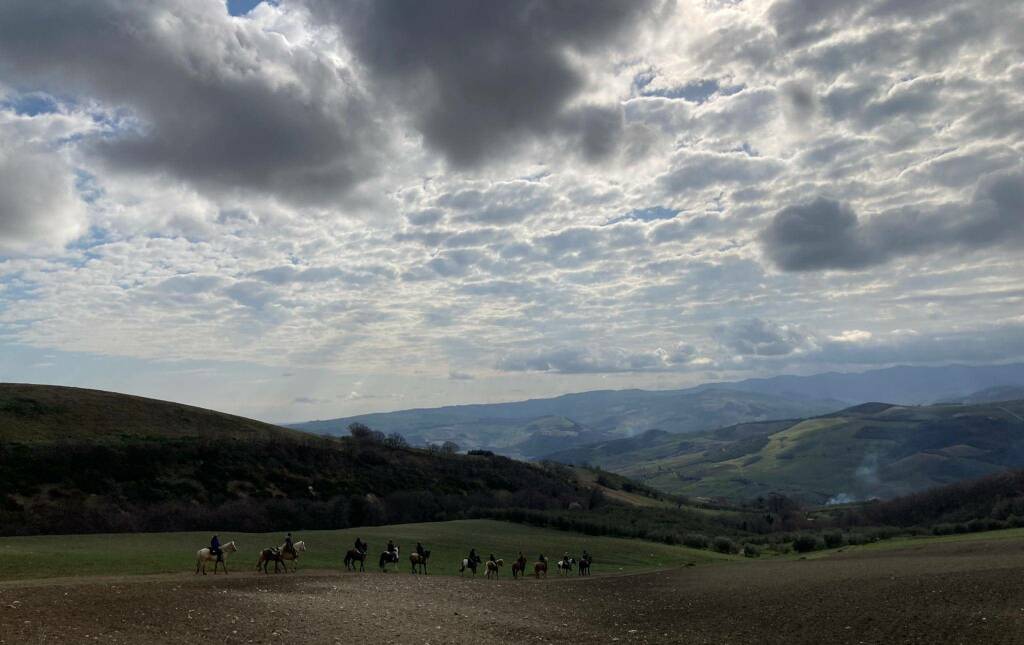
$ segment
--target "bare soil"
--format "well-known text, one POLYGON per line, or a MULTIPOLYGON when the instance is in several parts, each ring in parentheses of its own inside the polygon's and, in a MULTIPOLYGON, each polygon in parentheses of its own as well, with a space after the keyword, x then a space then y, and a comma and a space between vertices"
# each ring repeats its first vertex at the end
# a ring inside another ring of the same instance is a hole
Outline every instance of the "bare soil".
POLYGON ((172 575, 0 583, 0 643, 499 643, 514 642, 866 644, 1024 643, 1024 542, 1017 540, 928 543, 896 550, 853 550, 820 559, 729 563, 634 575, 512 580, 505 576, 499 581, 390 573, 345 574, 334 571, 312 571, 266 576, 249 572, 215 576, 172 575))

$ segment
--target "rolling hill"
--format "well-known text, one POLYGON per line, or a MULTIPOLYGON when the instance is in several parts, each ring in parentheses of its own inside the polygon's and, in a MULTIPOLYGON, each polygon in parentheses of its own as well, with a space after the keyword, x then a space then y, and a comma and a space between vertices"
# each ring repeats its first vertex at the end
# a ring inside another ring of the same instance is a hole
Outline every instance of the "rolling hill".
POLYGON ((665 491, 693 495, 745 499, 776 492, 816 503, 851 501, 876 497, 888 498, 1024 466, 1024 401, 971 405, 939 405, 912 407, 878 403, 863 404, 824 416, 795 420, 739 424, 713 431, 681 436, 653 431, 633 438, 588 446, 553 454, 551 458, 567 463, 590 464, 617 472, 665 491))
POLYGON ((269 530, 283 527, 338 528, 352 525, 458 518, 473 507, 521 507, 545 510, 591 504, 592 487, 582 486, 572 469, 542 466, 495 456, 468 456, 384 445, 375 441, 323 437, 189 406, 95 390, 38 385, 0 384, 0 533, 178 530, 222 526, 243 530, 269 530))
POLYGON ((789 398, 750 392, 742 392, 716 387, 697 390, 650 391, 639 390, 597 391, 512 403, 453 406, 363 415, 354 417, 294 424, 288 427, 328 435, 345 435, 350 422, 360 422, 385 433, 399 432, 412 443, 421 445, 453 441, 464 448, 483 448, 518 457, 542 457, 549 449, 557 450, 567 442, 580 445, 617 437, 626 437, 654 428, 674 433, 697 432, 740 422, 813 415, 844 407, 840 402, 789 398))

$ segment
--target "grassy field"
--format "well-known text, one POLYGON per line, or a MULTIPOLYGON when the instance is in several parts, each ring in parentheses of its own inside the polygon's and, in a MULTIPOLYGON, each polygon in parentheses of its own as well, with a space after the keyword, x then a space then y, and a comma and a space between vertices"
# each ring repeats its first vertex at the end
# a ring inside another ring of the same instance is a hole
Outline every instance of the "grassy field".
MULTIPOLYGON (((492 552, 509 565, 521 549, 532 562, 541 552, 552 559, 567 551, 576 556, 586 547, 595 558, 594 574, 626 572, 732 559, 715 553, 636 540, 596 537, 488 520, 467 520, 327 531, 295 532, 295 540, 305 540, 308 550, 300 560, 300 568, 344 569, 342 559, 358 535, 369 544, 372 562, 367 562, 367 571, 376 570, 379 555, 390 537, 402 550, 401 570, 408 571, 408 554, 419 539, 431 552, 430 571, 435 574, 456 575, 458 563, 472 546, 485 557, 492 552)), ((148 533, 0 538, 0 558, 5 564, 0 570, 0 580, 9 580, 69 576, 148 574, 192 571, 195 564, 195 551, 209 543, 210 533, 148 533)), ((222 542, 236 541, 240 550, 229 558, 228 565, 233 572, 253 571, 260 549, 281 543, 284 534, 220 533, 222 542)), ((511 575, 508 568, 501 575, 511 575)))

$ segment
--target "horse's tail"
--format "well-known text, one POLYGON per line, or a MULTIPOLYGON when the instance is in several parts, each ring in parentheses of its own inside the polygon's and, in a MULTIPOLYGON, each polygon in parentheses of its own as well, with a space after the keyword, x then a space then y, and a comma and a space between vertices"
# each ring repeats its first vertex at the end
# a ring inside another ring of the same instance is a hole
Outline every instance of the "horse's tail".
POLYGON ((347 552, 344 559, 344 563, 346 567, 350 566, 353 561, 353 559, 351 551, 350 551, 348 552, 347 552))

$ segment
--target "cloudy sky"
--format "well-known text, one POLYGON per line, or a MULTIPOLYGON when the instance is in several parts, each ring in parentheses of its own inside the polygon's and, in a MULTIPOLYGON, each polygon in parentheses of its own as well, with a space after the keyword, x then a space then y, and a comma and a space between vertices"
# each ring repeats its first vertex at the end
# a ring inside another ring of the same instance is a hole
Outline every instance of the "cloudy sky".
POLYGON ((1001 363, 1024 358, 1024 7, 1015 0, 694 0, 517 2, 361 0, 161 0, 6 0, 0 4, 0 380, 83 385, 179 400, 272 420, 298 420, 457 402, 510 400, 598 388, 666 388, 756 375, 866 369, 887 364, 1001 363))

